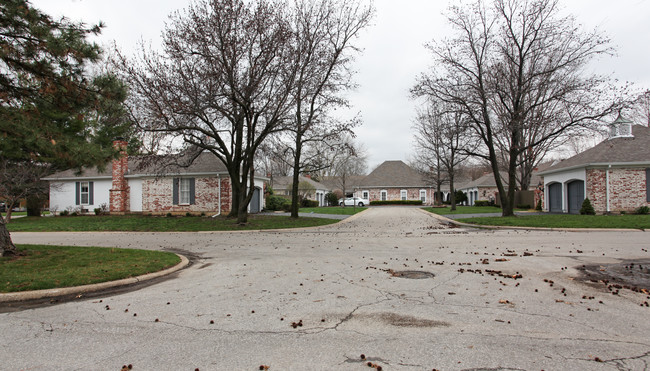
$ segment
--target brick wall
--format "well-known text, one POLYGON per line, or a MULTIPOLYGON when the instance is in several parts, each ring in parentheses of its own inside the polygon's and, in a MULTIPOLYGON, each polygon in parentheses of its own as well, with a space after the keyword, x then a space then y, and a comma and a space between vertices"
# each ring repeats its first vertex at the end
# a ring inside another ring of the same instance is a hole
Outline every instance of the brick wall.
MULTIPOLYGON (((142 184, 143 202, 143 213, 162 214, 170 213, 175 214, 184 214, 188 212, 195 214, 206 213, 217 213, 219 205, 219 179, 214 177, 195 177, 195 204, 191 205, 173 205, 173 178, 156 178, 144 179, 142 184)), ((231 188, 229 178, 221 178, 221 213, 226 214, 230 211, 231 203, 231 188)))
MULTIPOLYGON (((645 168, 614 168, 610 170, 609 178, 610 194, 610 211, 615 212, 625 211, 630 212, 641 206, 650 206, 646 198, 646 175, 645 168)), ((603 213, 607 211, 606 169, 588 169, 586 172, 586 181, 587 195, 597 213, 603 213)))
POLYGON ((392 201, 401 200, 401 190, 405 189, 407 192, 407 200, 420 200, 420 190, 422 189, 426 190, 426 205, 432 205, 434 201, 433 195, 434 197, 435 190, 428 188, 393 188, 375 189, 371 189, 359 188, 358 196, 360 196, 364 190, 369 190, 369 201, 381 201, 381 191, 383 190, 387 191, 387 200, 392 201))
POLYGON ((112 143, 114 148, 120 151, 121 155, 120 158, 112 161, 112 186, 109 192, 109 209, 111 213, 124 213, 129 211, 129 187, 125 176, 128 170, 128 157, 126 152, 127 142, 122 140, 116 140, 112 143))

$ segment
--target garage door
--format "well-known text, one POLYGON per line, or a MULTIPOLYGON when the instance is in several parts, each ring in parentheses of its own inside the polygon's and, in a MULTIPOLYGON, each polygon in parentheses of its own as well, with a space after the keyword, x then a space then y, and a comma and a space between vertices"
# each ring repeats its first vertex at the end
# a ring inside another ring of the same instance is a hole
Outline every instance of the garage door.
POLYGON ((562 183, 554 183, 549 186, 549 196, 548 194, 549 210, 551 212, 562 212, 562 183))
POLYGON ((567 186, 568 198, 568 209, 569 213, 574 214, 578 214, 581 208, 582 204, 584 200, 584 182, 580 180, 570 182, 567 186))

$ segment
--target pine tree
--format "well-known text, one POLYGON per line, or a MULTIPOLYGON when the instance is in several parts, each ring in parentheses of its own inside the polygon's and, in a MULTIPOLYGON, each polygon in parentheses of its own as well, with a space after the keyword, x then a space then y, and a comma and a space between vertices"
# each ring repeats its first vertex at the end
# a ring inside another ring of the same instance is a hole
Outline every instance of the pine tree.
MULTIPOLYGON (((58 21, 34 8, 25 0, 5 0, 0 3, 0 91, 0 161, 19 166, 27 163, 50 167, 51 171, 105 164, 115 153, 110 144, 110 136, 125 135, 129 129, 128 122, 123 120, 125 113, 120 107, 126 95, 126 89, 120 81, 110 75, 90 76, 88 69, 101 60, 101 49, 94 43, 88 41, 87 36, 100 33, 102 24, 90 27, 63 19, 58 21)), ((3 255, 16 254, 15 247, 6 228, 4 219, 0 218, 0 246, 3 255)))

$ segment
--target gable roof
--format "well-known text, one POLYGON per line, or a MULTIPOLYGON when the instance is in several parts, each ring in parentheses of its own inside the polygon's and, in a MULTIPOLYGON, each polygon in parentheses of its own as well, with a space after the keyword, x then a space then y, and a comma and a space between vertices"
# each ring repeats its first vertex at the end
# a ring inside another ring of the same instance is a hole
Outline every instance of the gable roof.
MULTIPOLYGON (((293 176, 282 176, 278 177, 273 177, 273 189, 277 190, 281 190, 290 189, 292 186, 293 176)), ((303 176, 299 176, 299 182, 307 182, 313 186, 314 186, 316 190, 331 190, 327 186, 310 178, 305 177, 303 176)))
POLYGON ((607 139, 595 146, 570 158, 560 162, 544 171, 540 172, 540 175, 550 174, 555 172, 577 168, 592 166, 613 165, 619 165, 650 164, 650 128, 639 125, 632 125, 632 137, 619 137, 607 139))
POLYGON ((362 180, 359 185, 361 187, 375 188, 382 187, 390 188, 407 187, 428 187, 428 186, 422 175, 402 161, 399 160, 395 161, 386 161, 380 165, 362 180))
MULTIPOLYGON (((125 177, 149 176, 199 174, 228 174, 227 170, 224 163, 211 153, 202 151, 192 163, 188 165, 184 164, 181 157, 168 155, 152 157, 132 156, 128 157, 128 170, 125 177)), ((44 180, 96 179, 112 178, 112 164, 109 162, 102 171, 97 167, 85 168, 79 173, 73 169, 55 173, 43 179, 44 180)))

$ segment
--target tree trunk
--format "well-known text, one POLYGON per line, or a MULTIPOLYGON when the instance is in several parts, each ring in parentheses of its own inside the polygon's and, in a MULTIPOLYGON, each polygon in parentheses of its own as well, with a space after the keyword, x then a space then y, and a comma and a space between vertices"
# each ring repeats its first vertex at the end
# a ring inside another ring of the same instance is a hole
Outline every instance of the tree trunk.
POLYGON ((12 241, 9 231, 7 230, 5 220, 0 215, 0 247, 2 250, 2 256, 13 256, 18 255, 18 251, 12 241))
MULTIPOLYGON (((5 224, 9 224, 11 220, 12 211, 15 205, 13 201, 7 204, 6 205, 6 215, 3 221, 5 224)), ((2 219, 1 215, 0 214, 0 219, 2 219)))
POLYGON ((455 196, 454 183, 453 176, 450 175, 450 182, 451 200, 451 211, 455 211, 456 209, 456 203, 455 196))
POLYGON ((299 200, 299 183, 300 167, 300 163, 302 144, 302 137, 298 131, 296 137, 293 169, 292 188, 291 211, 291 218, 298 218, 299 208, 300 207, 299 200))

